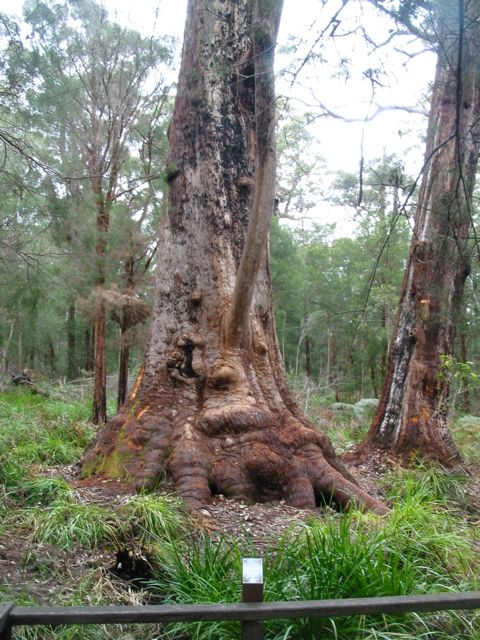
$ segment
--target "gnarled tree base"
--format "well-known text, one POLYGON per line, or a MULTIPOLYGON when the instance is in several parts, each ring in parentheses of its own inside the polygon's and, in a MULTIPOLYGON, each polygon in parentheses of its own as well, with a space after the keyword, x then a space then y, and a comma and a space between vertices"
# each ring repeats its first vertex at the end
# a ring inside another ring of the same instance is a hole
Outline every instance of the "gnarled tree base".
POLYGON ((85 456, 82 469, 85 475, 96 474, 124 479, 138 490, 154 487, 167 477, 172 480, 176 489, 192 511, 208 503, 215 494, 252 502, 284 499, 293 506, 305 508, 331 504, 343 509, 353 505, 383 514, 387 512, 386 507, 361 489, 336 456, 328 438, 310 425, 292 402, 288 408, 283 402, 273 410, 253 394, 231 358, 213 367, 204 386, 195 377, 178 380, 171 387, 171 393, 151 393, 140 402, 136 402, 134 393, 127 407, 107 425, 85 456))

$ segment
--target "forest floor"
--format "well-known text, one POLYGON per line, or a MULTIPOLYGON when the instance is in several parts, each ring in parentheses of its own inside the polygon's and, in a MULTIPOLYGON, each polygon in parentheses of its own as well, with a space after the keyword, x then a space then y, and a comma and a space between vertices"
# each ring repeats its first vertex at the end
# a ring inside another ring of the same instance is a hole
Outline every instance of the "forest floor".
MULTIPOLYGON (((172 527, 175 537, 187 525, 188 533, 180 533, 192 547, 207 536, 215 544, 227 540, 249 555, 269 556, 287 537, 293 539, 316 521, 326 521, 336 514, 329 508, 310 510, 296 509, 282 502, 249 505, 216 495, 194 520, 184 513, 176 522, 180 507, 175 503, 159 529, 149 514, 148 496, 136 503, 128 486, 114 480, 78 478, 76 461, 95 431, 86 419, 85 407, 19 394, 2 394, 0 398, 0 601, 11 600, 19 604, 67 605, 108 603, 133 604, 164 601, 163 597, 149 591, 148 584, 158 570, 158 539, 160 529, 172 527), (112 522, 112 528, 95 530, 95 521, 112 522), (88 524, 93 532, 85 534, 74 527, 87 529, 88 524), (157 529, 150 535, 147 530, 150 526, 157 529), (146 512, 140 517, 138 509, 146 512)), ((473 461, 480 419, 471 417, 467 427, 456 429, 470 462, 471 475, 458 480, 456 473, 439 478, 429 475, 424 494, 437 493, 440 500, 451 501, 452 518, 467 524, 473 553, 478 553, 478 526, 480 522, 480 474, 473 461)), ((390 485, 397 483, 396 492, 403 492, 410 481, 393 461, 383 456, 373 456, 361 466, 348 466, 349 470, 369 493, 391 502, 390 485)), ((338 449, 347 452, 361 437, 367 424, 360 425, 349 416, 336 416, 319 404, 317 419, 324 427, 328 420, 332 427, 326 431, 338 449)), ((424 470, 420 470, 415 479, 421 486, 424 470)))
MULTIPOLYGON (((22 600, 28 595, 44 603, 55 603, 57 599, 75 591, 74 585, 84 572, 92 568, 101 569, 119 595, 123 589, 128 589, 132 578, 138 577, 128 567, 124 575, 115 568, 119 549, 112 548, 110 544, 100 545, 93 550, 77 545, 70 549, 59 549, 55 545, 32 541, 30 534, 23 535, 21 529, 15 534, 3 536, 0 542, 0 584, 9 585, 13 597, 17 595, 22 600)), ((225 537, 249 545, 258 555, 262 555, 287 533, 291 533, 313 518, 321 518, 332 509, 297 509, 282 501, 263 504, 249 504, 219 496, 214 497, 191 523, 196 532, 207 532, 215 541, 225 537)), ((47 478, 61 478, 70 484, 79 503, 115 508, 121 506, 132 493, 131 488, 117 480, 97 478, 89 479, 78 479, 77 464, 43 467, 40 474, 47 478)), ((385 480, 398 469, 397 462, 377 453, 361 465, 346 467, 364 489, 381 500, 385 498, 385 480)), ((471 467, 472 475, 464 486, 466 499, 464 517, 480 523, 480 476, 475 468, 471 467)), ((143 551, 132 547, 131 552, 142 555, 143 551)), ((139 575, 142 579, 142 568, 139 575)))

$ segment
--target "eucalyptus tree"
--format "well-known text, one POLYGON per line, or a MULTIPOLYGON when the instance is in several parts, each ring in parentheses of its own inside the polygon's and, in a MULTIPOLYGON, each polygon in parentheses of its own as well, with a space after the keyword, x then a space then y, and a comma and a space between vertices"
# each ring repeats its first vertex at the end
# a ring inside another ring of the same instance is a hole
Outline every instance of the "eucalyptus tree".
POLYGON ((388 369, 377 414, 359 454, 367 455, 372 447, 383 447, 400 454, 407 460, 414 455, 426 456, 448 466, 456 465, 460 459, 447 425, 449 384, 447 376, 442 375, 442 358, 453 355, 456 324, 460 315, 464 284, 470 270, 468 245, 472 219, 472 200, 480 143, 480 2, 476 0, 440 0, 431 7, 437 41, 438 58, 432 94, 426 143, 424 168, 410 250, 402 287, 395 331, 390 350, 388 369))
POLYGON ((272 280, 278 331, 287 370, 299 373, 319 382, 323 390, 345 400, 377 392, 385 372, 386 351, 393 332, 393 321, 402 279, 403 266, 408 253, 409 221, 414 205, 400 206, 413 188, 412 180, 406 175, 399 158, 387 157, 365 165, 363 173, 362 200, 359 204, 359 176, 341 171, 334 180, 328 201, 316 204, 328 208, 332 220, 338 207, 348 211, 357 225, 352 237, 336 237, 335 224, 317 226, 308 220, 301 229, 292 219, 283 227, 275 220, 271 236, 272 280))
POLYGON ((165 43, 146 37, 109 21, 105 9, 91 0, 69 1, 62 4, 51 1, 30 0, 26 5, 25 17, 32 30, 29 45, 32 66, 38 80, 34 88, 39 118, 49 125, 50 156, 58 159, 63 184, 59 192, 68 189, 73 195, 78 181, 93 212, 95 232, 94 267, 94 290, 91 300, 94 311, 94 382, 93 421, 98 423, 106 420, 106 308, 105 291, 108 279, 108 245, 112 208, 125 191, 131 192, 146 180, 146 176, 137 176, 136 183, 127 183, 124 171, 127 160, 134 152, 134 134, 146 111, 164 101, 167 88, 159 68, 170 59, 170 49, 165 43))
POLYGON ((41 179, 40 168, 35 159, 20 112, 24 105, 22 98, 31 80, 18 62, 23 50, 19 24, 4 14, 0 13, 0 186, 2 193, 2 205, 0 213, 0 372, 26 366, 26 351, 35 357, 35 336, 24 331, 23 320, 27 315, 36 316, 34 310, 38 303, 37 287, 38 271, 41 263, 38 239, 48 222, 31 207, 34 189, 38 187, 41 179))
MULTIPOLYGON (((279 345, 286 370, 291 373, 296 372, 298 346, 301 339, 301 331, 303 316, 303 304, 306 285, 301 245, 293 230, 286 226, 281 225, 278 218, 274 217, 271 225, 269 246, 270 252, 270 263, 274 308, 279 345)), ((305 367, 302 360, 302 372, 305 367)))
POLYGON ((280 219, 287 219, 292 221, 291 227, 302 227, 312 215, 312 209, 317 206, 322 197, 323 179, 326 170, 325 161, 318 151, 318 145, 310 129, 315 120, 309 113, 294 113, 287 105, 280 110, 277 125, 278 132, 277 137, 278 168, 277 173, 276 212, 280 219))
POLYGON ((197 508, 216 493, 253 500, 285 498, 294 505, 309 506, 332 500, 345 506, 354 501, 383 513, 386 508, 354 484, 327 440, 298 410, 288 390, 276 338, 266 249, 269 222, 275 201, 275 101, 273 83, 273 54, 282 5, 281 0, 189 0, 183 54, 174 114, 170 129, 168 218, 162 226, 154 312, 145 360, 130 397, 117 417, 107 424, 85 455, 82 472, 123 478, 139 488, 155 486, 167 473, 191 508, 197 508))

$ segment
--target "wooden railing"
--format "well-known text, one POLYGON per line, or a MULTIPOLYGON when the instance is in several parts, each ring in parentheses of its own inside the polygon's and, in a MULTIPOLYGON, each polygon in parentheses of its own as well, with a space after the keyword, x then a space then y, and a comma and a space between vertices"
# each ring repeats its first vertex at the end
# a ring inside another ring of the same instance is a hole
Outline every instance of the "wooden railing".
POLYGON ((62 625, 158 623, 238 620, 242 623, 242 640, 261 640, 263 636, 263 620, 277 618, 299 618, 386 614, 399 614, 411 612, 427 612, 449 610, 470 610, 480 608, 480 592, 465 592, 463 593, 443 593, 424 595, 305 601, 267 602, 247 602, 227 604, 118 606, 88 607, 29 607, 17 606, 12 603, 0 604, 0 640, 11 640, 13 627, 24 625, 29 626, 48 625, 52 627, 62 625))

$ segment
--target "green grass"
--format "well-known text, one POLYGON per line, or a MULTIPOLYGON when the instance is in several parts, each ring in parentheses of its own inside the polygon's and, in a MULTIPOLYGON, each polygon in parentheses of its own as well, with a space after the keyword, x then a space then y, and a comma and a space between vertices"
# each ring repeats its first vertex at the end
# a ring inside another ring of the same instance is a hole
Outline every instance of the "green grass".
POLYGON ((58 500, 46 508, 35 507, 19 512, 19 519, 31 534, 34 542, 47 543, 62 549, 70 549, 78 545, 93 548, 105 542, 114 547, 122 538, 125 525, 118 513, 109 508, 88 504, 80 504, 63 500, 58 500))
POLYGON ((79 459, 94 434, 94 429, 87 419, 88 413, 86 403, 70 403, 52 400, 26 393, 11 392, 0 395, 0 483, 10 489, 18 488, 29 476, 29 467, 36 465, 48 466, 72 463, 79 459))
MULTIPOLYGON (((464 524, 463 520, 447 510, 447 480, 431 471, 425 481, 421 475, 411 477, 406 484, 403 473, 391 483, 390 498, 395 504, 392 514, 385 518, 354 512, 313 519, 305 525, 299 534, 288 534, 265 553, 265 601, 302 600, 415 594, 476 589, 475 567, 479 559, 472 544, 476 534, 464 524)), ((158 551, 157 564, 161 568, 150 587, 168 602, 237 602, 240 597, 240 557, 251 554, 251 548, 240 548, 235 541, 224 539, 218 544, 206 536, 187 543, 173 540, 158 551)), ((355 616, 332 619, 274 620, 265 623, 266 637, 277 640, 311 638, 337 639, 409 638, 424 637, 430 640, 480 636, 480 628, 474 614, 444 613, 421 617, 412 614, 401 616, 355 616)), ((219 623, 174 624, 169 626, 170 637, 175 638, 184 633, 197 640, 215 640, 238 635, 238 624, 229 622, 219 623)))
MULTIPOLYGON (((33 545, 22 560, 26 571, 34 564, 36 580, 55 580, 69 588, 51 604, 72 605, 144 602, 145 594, 114 583, 99 565, 85 570, 82 576, 70 574, 64 558, 73 558, 78 547, 90 550, 93 558, 101 551, 113 559, 117 548, 128 548, 147 556, 155 573, 149 589, 166 602, 192 603, 240 601, 241 557, 257 554, 250 542, 242 546, 227 538, 218 541, 194 531, 178 499, 143 493, 108 507, 79 503, 69 483, 46 472, 45 467, 68 464, 79 459, 95 431, 88 421, 89 402, 63 402, 16 391, 0 396, 0 533, 1 537, 30 536, 33 545)), ((384 518, 356 512, 322 515, 287 534, 265 551, 265 599, 269 601, 358 597, 477 589, 479 558, 474 542, 479 533, 477 524, 465 520, 465 489, 466 477, 436 470, 423 464, 387 477, 383 488, 393 512, 384 518)), ((480 622, 477 614, 447 612, 439 614, 318 619, 268 621, 265 626, 268 639, 405 640, 421 637, 425 640, 480 639, 480 622)), ((45 628, 15 630, 15 637, 102 640, 114 638, 187 638, 209 640, 239 637, 239 622, 172 624, 164 630, 153 626, 121 628, 113 626, 45 628)), ((356 442, 365 426, 355 418, 329 414, 327 401, 312 395, 308 401, 316 419, 329 422, 335 441, 343 446, 356 442)), ((461 442, 474 451, 476 420, 462 420, 455 428, 461 442)), ((14 592, 18 604, 37 604, 29 593, 14 592)), ((11 594, 6 587, 0 587, 0 599, 10 599, 11 594)))
MULTIPOLYGON (((242 552, 234 541, 224 539, 219 542, 214 541, 207 535, 182 543, 173 540, 157 548, 155 559, 157 565, 161 570, 150 584, 149 589, 161 597, 165 603, 180 603, 184 604, 207 603, 239 602, 241 598, 240 576, 242 552)), ((234 620, 225 622, 195 623, 179 623, 166 626, 168 638, 181 637, 186 632, 188 638, 207 640, 221 638, 234 638, 240 635, 240 624, 234 620)))
POLYGON ((127 536, 137 544, 148 546, 163 540, 185 535, 188 531, 187 518, 183 505, 180 500, 171 496, 157 496, 150 494, 133 495, 122 507, 120 511, 128 525, 129 529, 127 536))
POLYGON ((61 500, 68 501, 72 501, 74 496, 73 491, 69 483, 62 478, 54 477, 41 477, 30 478, 23 482, 19 489, 18 495, 26 505, 47 505, 55 501, 61 500))
POLYGON ((469 479, 466 474, 444 470, 421 461, 407 469, 400 469, 394 474, 386 477, 383 481, 387 491, 387 500, 398 506, 411 502, 421 504, 441 506, 446 509, 458 506, 465 507, 465 486, 469 479))
POLYGON ((455 442, 465 459, 471 461, 478 463, 478 436, 480 425, 480 417, 468 415, 458 415, 451 426, 455 442))

